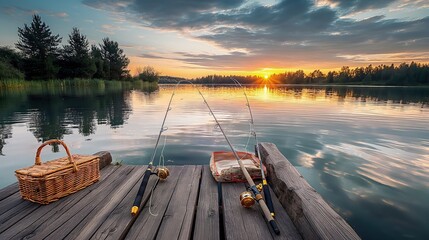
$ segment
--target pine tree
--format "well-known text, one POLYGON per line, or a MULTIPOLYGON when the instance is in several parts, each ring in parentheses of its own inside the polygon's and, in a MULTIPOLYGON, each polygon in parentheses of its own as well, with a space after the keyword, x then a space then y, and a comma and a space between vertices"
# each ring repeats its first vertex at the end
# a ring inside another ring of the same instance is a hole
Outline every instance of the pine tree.
POLYGON ((91 78, 96 71, 96 67, 90 56, 89 49, 89 43, 86 36, 82 35, 77 28, 73 28, 72 32, 69 36, 68 45, 64 45, 61 57, 61 65, 60 74, 59 74, 61 78, 91 78))
POLYGON ((102 79, 108 79, 109 67, 109 63, 103 59, 103 54, 102 56, 101 49, 96 45, 91 45, 91 56, 92 60, 94 63, 96 68, 96 72, 94 73, 93 78, 102 79))
POLYGON ((41 19, 40 15, 34 15, 31 25, 24 24, 24 28, 18 28, 18 35, 19 39, 16 46, 21 52, 25 59, 24 64, 25 74, 28 79, 51 79, 56 77, 58 70, 54 63, 58 54, 58 46, 61 41, 61 37, 58 35, 53 35, 49 27, 41 19))
POLYGON ((109 38, 103 38, 103 44, 100 44, 101 53, 104 60, 107 61, 109 68, 105 70, 107 74, 107 78, 111 80, 117 80, 125 78, 129 74, 127 69, 126 69, 129 63, 129 60, 123 52, 123 50, 119 48, 119 46, 117 42, 109 40, 109 38))

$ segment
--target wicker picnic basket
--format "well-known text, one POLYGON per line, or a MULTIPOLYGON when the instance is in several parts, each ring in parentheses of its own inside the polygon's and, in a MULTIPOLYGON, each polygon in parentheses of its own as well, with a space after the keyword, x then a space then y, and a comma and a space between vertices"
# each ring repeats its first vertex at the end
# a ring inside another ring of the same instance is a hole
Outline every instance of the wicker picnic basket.
POLYGON ((48 204, 88 186, 98 181, 100 175, 99 170, 99 157, 91 155, 71 155, 68 147, 62 140, 52 139, 43 143, 37 150, 35 161, 35 165, 15 171, 19 183, 19 187, 22 198, 28 200, 42 204, 48 204), (53 143, 58 143, 63 146, 68 156, 58 159, 48 161, 42 164, 40 156, 42 148, 47 145, 53 143))

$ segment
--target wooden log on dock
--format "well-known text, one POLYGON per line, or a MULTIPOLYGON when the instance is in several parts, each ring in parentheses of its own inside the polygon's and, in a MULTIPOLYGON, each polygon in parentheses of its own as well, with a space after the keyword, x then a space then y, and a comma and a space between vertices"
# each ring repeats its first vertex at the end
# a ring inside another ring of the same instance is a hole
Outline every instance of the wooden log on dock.
POLYGON ((261 157, 268 170, 267 178, 273 190, 303 238, 304 239, 361 239, 349 224, 339 215, 332 209, 315 189, 311 187, 308 183, 292 164, 281 153, 278 149, 275 144, 269 143, 260 143, 261 157))
POLYGON ((92 154, 100 158, 99 163, 99 169, 101 169, 108 165, 110 165, 112 161, 112 157, 110 153, 111 152, 105 151, 102 151, 92 154))

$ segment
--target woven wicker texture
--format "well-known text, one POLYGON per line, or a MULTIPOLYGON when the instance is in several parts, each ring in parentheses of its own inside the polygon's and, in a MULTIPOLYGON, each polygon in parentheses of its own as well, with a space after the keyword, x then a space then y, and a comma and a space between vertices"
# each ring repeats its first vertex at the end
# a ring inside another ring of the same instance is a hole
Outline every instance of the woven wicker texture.
POLYGON ((38 203, 45 204, 56 201, 60 198, 68 195, 86 187, 98 181, 100 175, 99 170, 99 157, 90 155, 71 155, 67 145, 61 140, 54 139, 44 142, 38 149, 36 155, 35 165, 15 171, 17 177, 22 198, 38 203), (58 159, 42 163, 40 157, 41 151, 47 144, 58 143, 64 147, 68 156, 58 159))

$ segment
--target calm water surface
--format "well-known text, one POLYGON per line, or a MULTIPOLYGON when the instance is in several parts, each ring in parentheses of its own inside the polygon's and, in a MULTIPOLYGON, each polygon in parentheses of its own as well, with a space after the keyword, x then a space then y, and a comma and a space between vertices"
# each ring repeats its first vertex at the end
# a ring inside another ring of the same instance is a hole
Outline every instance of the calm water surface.
MULTIPOLYGON (((347 220, 363 239, 429 239, 429 204, 429 88, 347 87, 247 86, 246 90, 251 103, 256 125, 256 130, 260 141, 273 142, 317 191, 327 200, 329 204, 347 220)), ((160 84, 159 88, 76 90, 37 90, 0 92, 0 188, 15 182, 14 170, 33 164, 35 152, 42 141, 52 138, 64 139, 74 153, 89 154, 102 150, 110 151, 115 161, 127 164, 147 164, 151 155, 169 99, 173 91, 173 86, 160 84)), ((161 148, 165 144, 164 156, 169 164, 208 164, 210 153, 216 150, 228 150, 226 143, 198 93, 193 87, 182 85, 177 90, 166 123, 168 129, 161 140, 161 148)), ((253 141, 249 141, 249 118, 242 90, 233 86, 201 86, 201 90, 236 148, 240 150, 252 150, 253 141)), ((61 147, 46 147, 42 154, 42 159, 50 160, 65 155, 61 147)))

